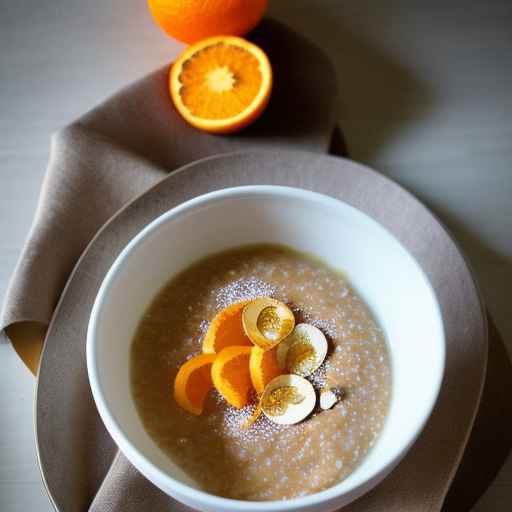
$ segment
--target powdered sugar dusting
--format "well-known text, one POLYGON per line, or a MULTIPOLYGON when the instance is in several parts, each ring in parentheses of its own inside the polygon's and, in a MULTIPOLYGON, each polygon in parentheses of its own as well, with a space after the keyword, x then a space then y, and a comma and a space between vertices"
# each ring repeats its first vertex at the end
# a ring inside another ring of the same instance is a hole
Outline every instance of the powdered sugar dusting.
POLYGON ((383 335, 366 307, 349 286, 343 276, 315 260, 274 246, 257 246, 228 252, 205 259, 168 284, 143 319, 134 343, 132 367, 134 398, 146 429, 159 446, 207 491, 220 496, 248 500, 287 499, 320 491, 338 483, 350 473, 377 439, 386 415, 390 394, 390 368, 383 335), (342 390, 341 400, 327 411, 317 407, 307 419, 297 425, 276 425, 263 414, 248 428, 243 428, 255 410, 257 398, 241 409, 232 408, 214 389, 209 393, 201 415, 196 416, 181 408, 171 397, 170 386, 181 364, 190 357, 201 352, 201 344, 210 322, 219 311, 233 303, 269 295, 292 307, 297 322, 312 323, 327 336, 329 348, 325 362, 308 378, 318 394, 325 386, 342 390))
POLYGON ((303 315, 307 318, 307 322, 313 325, 322 331, 328 338, 335 339, 338 337, 338 330, 336 324, 336 322, 331 319, 328 320, 315 318, 311 315, 303 315))
POLYGON ((326 359, 314 373, 308 376, 308 378, 312 384, 314 388, 318 391, 322 390, 327 384, 327 380, 326 378, 328 370, 331 366, 330 362, 326 359))
POLYGON ((277 288, 274 286, 266 282, 254 277, 244 278, 238 279, 218 289, 215 297, 216 303, 216 307, 220 310, 236 302, 254 299, 260 297, 271 297, 276 294, 277 288))

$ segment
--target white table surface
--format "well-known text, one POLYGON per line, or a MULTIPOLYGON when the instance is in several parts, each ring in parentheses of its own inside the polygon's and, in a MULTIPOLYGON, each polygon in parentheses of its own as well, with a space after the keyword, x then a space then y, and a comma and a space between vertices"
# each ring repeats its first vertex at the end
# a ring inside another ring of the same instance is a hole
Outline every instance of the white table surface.
MULTIPOLYGON (((510 312, 512 278, 512 4, 511 0, 399 1, 271 0, 270 14, 305 33, 329 54, 337 69, 341 91, 337 113, 352 156, 400 182, 432 206, 455 233, 475 269, 485 297, 498 326, 512 351, 512 316, 510 312)), ((143 0, 0 0, 0 293, 2 297, 31 222, 48 156, 49 135, 133 80, 170 61, 179 47, 153 24, 143 0)), ((34 380, 6 343, 0 346, 0 511, 52 511, 39 476, 34 445, 33 418, 34 380)), ((512 462, 510 458, 495 482, 475 508, 473 512, 504 512, 512 509, 512 462)))

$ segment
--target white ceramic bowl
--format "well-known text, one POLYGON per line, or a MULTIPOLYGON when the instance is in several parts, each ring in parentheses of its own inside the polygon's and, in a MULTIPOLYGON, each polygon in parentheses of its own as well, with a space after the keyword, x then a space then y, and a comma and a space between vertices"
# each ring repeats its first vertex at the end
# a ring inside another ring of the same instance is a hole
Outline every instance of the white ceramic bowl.
POLYGON ((417 263, 389 232, 363 213, 344 203, 320 194, 293 188, 269 186, 252 186, 220 190, 193 199, 167 212, 152 222, 127 245, 108 272, 97 296, 89 323, 87 345, 87 360, 90 383, 99 412, 109 432, 121 450, 137 469, 163 491, 197 510, 221 512, 234 511, 332 511, 352 501, 373 487, 386 476, 401 459, 422 430, 436 401, 443 375, 445 352, 444 332, 439 307, 431 286, 417 263), (280 243, 318 256, 331 265, 346 272, 351 283, 370 307, 385 332, 391 356, 393 385, 390 412, 378 441, 364 460, 348 478, 327 490, 308 496, 285 501, 259 502, 231 500, 206 493, 160 450, 143 428, 130 391, 130 348, 135 329, 145 309, 157 292, 169 278, 203 256, 231 247, 257 242, 280 243))

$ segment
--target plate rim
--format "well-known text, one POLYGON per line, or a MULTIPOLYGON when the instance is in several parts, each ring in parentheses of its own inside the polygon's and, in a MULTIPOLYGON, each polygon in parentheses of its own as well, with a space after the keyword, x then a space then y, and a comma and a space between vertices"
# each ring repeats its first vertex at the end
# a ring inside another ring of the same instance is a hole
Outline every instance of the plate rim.
MULTIPOLYGON (((372 180, 393 188, 399 194, 406 198, 425 215, 431 218, 453 246, 458 256, 461 260, 473 286, 479 306, 480 320, 482 328, 481 337, 483 357, 481 367, 479 387, 471 418, 466 430, 466 434, 459 447, 457 459, 453 465, 442 495, 445 496, 459 465, 469 438, 480 403, 486 374, 488 338, 487 316, 481 292, 473 270, 467 258, 454 237, 437 216, 415 196, 399 183, 371 168, 348 158, 301 150, 254 149, 256 150, 240 150, 206 157, 186 164, 173 171, 128 202, 120 209, 97 231, 80 256, 69 276, 55 309, 48 327, 38 369, 34 403, 34 424, 37 460, 42 480, 51 502, 55 509, 60 509, 50 487, 46 474, 45 463, 42 459, 40 444, 39 420, 41 395, 43 390, 45 375, 43 369, 50 350, 50 339, 62 306, 67 298, 67 294, 82 264, 103 234, 114 225, 119 218, 140 201, 154 193, 166 182, 170 182, 181 177, 185 172, 214 162, 240 158, 273 156, 271 160, 282 160, 284 155, 289 162, 296 158, 331 161, 335 165, 352 167, 369 176, 372 180)), ((306 188, 303 183, 285 185, 321 193, 342 201, 356 208, 373 219, 386 229, 410 252, 410 250, 389 226, 384 225, 369 212, 363 210, 345 199, 341 199, 330 191, 306 188)), ((246 186, 240 173, 236 178, 239 182, 235 185, 223 185, 219 187, 217 183, 210 191, 233 186, 246 186)), ((175 206, 190 198, 180 198, 175 206)), ((429 275, 423 267, 422 262, 417 261, 428 277, 429 275)), ((261 183, 257 184, 281 185, 281 183, 261 183)), ((418 260, 417 255, 411 253, 415 260, 418 260)), ((204 195, 204 191, 196 195, 204 195)))

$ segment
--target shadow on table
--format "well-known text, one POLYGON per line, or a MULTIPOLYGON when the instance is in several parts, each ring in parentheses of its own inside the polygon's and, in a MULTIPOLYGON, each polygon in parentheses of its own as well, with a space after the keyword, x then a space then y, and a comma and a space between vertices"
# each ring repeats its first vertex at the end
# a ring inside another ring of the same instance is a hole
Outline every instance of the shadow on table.
MULTIPOLYGON (((492 317, 488 314, 489 336, 488 361, 487 372, 479 410, 461 462, 444 502, 443 512, 465 512, 471 509, 493 481, 512 450, 512 401, 510 397, 512 390, 512 365, 503 340, 493 321, 492 317)), ((448 214, 440 215, 457 236, 467 241, 471 240, 471 245, 488 251, 474 235, 466 231, 454 221, 450 222, 448 214)), ((341 156, 348 156, 343 134, 338 127, 332 137, 330 153, 341 156)), ((438 209, 432 208, 432 210, 441 213, 438 209)))
MULTIPOLYGON (((488 314, 489 336, 488 362, 487 373, 480 408, 475 419, 475 423, 462 460, 446 498, 443 510, 447 512, 464 512, 471 509, 493 481, 512 450, 512 401, 510 397, 512 393, 512 364, 504 342, 490 314, 488 314)), ((512 267, 512 262, 507 258, 497 253, 483 243, 480 238, 465 225, 440 206, 431 203, 428 205, 443 221, 466 252, 482 256, 493 261, 498 261, 508 267, 512 267)), ((494 279, 493 285, 504 295, 509 294, 512 284, 509 279, 494 279)))
POLYGON ((72 124, 72 130, 93 140, 108 141, 111 147, 120 152, 151 163, 160 171, 171 171, 200 158, 238 150, 259 149, 280 149, 289 146, 311 151, 323 152, 335 119, 336 81, 335 72, 330 61, 322 50, 300 34, 281 23, 267 18, 255 28, 248 37, 262 47, 271 60, 273 68, 273 87, 270 102, 260 118, 246 129, 238 133, 220 136, 200 131, 187 124, 177 112, 169 98, 168 83, 168 65, 133 84, 72 124))
MULTIPOLYGON (((465 512, 471 509, 493 481, 512 450, 512 402, 510 398, 512 391, 512 365, 503 340, 493 321, 492 317, 488 314, 489 334, 488 367, 480 407, 462 459, 444 503, 443 512, 465 512)), ((472 234, 467 232, 457 223, 449 220, 449 215, 440 213, 439 209, 433 208, 456 235, 481 251, 490 251, 472 234)), ((346 143, 342 131, 338 127, 332 137, 330 153, 339 156, 348 156, 346 143)))
MULTIPOLYGON (((341 121, 341 129, 334 132, 330 153, 345 156, 350 155, 365 162, 373 161, 392 138, 399 136, 407 120, 420 120, 429 116, 435 108, 435 91, 402 65, 378 48, 374 47, 349 28, 330 18, 320 9, 301 10, 290 8, 291 2, 281 1, 272 5, 271 12, 311 39, 328 53, 335 67, 339 84, 338 117, 341 121), (350 137, 347 142, 342 131, 346 123, 350 129, 345 131, 350 137), (364 129, 358 129, 358 120, 363 120, 364 129), (371 130, 367 130, 368 120, 372 121, 371 130)), ((512 366, 502 339, 492 320, 489 316, 489 357, 487 374, 480 407, 462 460, 446 498, 443 509, 450 512, 467 511, 473 506, 493 480, 512 449, 512 366)), ((435 205, 430 205, 470 254, 488 254, 492 251, 460 222, 435 205)), ((501 292, 511 289, 512 283, 505 281, 495 284, 501 292)), ((371 15, 381 17, 380 23, 387 23, 389 13, 382 10, 371 15)), ((493 253, 492 257, 501 261, 508 266, 512 264, 508 259, 493 253)))
MULTIPOLYGON (((396 137, 406 128, 405 123, 410 119, 420 120, 430 115, 435 105, 435 91, 400 62, 380 48, 367 42, 362 34, 356 32, 339 18, 332 19, 324 9, 307 8, 297 9, 295 0, 291 1, 281 0, 270 5, 270 14, 275 16, 309 38, 327 53, 336 71, 339 93, 337 104, 337 117, 340 121, 342 129, 348 137, 347 145, 353 158, 369 164, 389 140, 396 137)), ((378 23, 389 24, 389 10, 380 10, 371 14, 382 18, 378 23)))
POLYGON ((509 395, 512 390, 512 368, 502 340, 491 318, 489 316, 489 350, 488 371, 484 387, 481 403, 467 447, 450 489, 446 497, 443 510, 447 512, 464 512, 470 510, 492 482, 508 456, 512 447, 512 402, 509 395))

